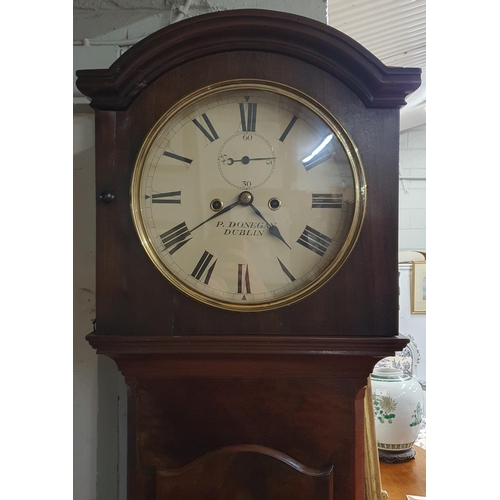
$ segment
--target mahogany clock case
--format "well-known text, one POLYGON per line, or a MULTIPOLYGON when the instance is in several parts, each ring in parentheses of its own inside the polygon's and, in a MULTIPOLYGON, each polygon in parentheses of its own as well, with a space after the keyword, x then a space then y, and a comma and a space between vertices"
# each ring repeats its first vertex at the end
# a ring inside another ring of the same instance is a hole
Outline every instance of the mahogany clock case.
POLYGON ((397 274, 399 109, 406 95, 419 86, 420 70, 408 68, 387 68, 356 42, 330 27, 295 16, 268 11, 238 10, 195 17, 161 30, 131 48, 107 70, 83 70, 78 72, 77 86, 92 99, 91 105, 96 111, 96 193, 100 197, 97 204, 97 335, 104 336, 270 335, 279 336, 360 336, 389 337, 398 335, 398 281, 397 274), (366 214, 357 243, 344 264, 334 277, 312 295, 290 306, 257 313, 242 313, 214 308, 194 300, 175 289, 158 271, 149 259, 135 231, 130 204, 130 187, 135 161, 145 137, 160 117, 184 96, 213 84, 237 79, 256 79, 286 85, 306 94, 329 110, 343 126, 357 147, 363 165, 367 188, 366 214))
POLYGON ((96 304, 97 330, 86 338, 100 353, 113 357, 128 386, 128 499, 178 498, 224 500, 228 498, 361 500, 365 498, 364 454, 364 394, 367 378, 377 360, 402 349, 408 341, 398 336, 398 282, 397 269, 399 108, 405 104, 405 97, 420 85, 420 69, 388 68, 353 40, 327 25, 293 15, 262 10, 233 10, 190 18, 159 31, 132 47, 107 70, 79 70, 77 84, 96 112, 97 274, 96 304), (366 212, 357 243, 342 267, 325 285, 301 301, 269 311, 239 312, 210 307, 179 292, 156 268, 143 247, 135 229, 130 205, 131 181, 137 156, 145 138, 158 119, 182 98, 207 86, 238 79, 256 79, 286 85, 310 96, 333 114, 357 146, 367 185, 366 212))

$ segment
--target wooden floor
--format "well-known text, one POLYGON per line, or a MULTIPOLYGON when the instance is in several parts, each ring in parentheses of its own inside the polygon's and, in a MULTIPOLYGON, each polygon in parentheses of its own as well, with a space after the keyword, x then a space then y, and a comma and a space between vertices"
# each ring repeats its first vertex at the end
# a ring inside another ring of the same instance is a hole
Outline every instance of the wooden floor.
POLYGON ((418 446, 414 446, 416 453, 415 458, 407 462, 394 464, 380 463, 382 485, 382 489, 387 492, 390 500, 407 500, 406 495, 412 495, 426 497, 426 451, 418 446))

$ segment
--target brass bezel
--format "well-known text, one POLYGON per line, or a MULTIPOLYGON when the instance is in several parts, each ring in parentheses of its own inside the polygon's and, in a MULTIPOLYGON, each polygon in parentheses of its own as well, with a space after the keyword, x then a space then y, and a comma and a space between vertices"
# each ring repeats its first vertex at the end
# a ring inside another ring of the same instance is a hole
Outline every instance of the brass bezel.
POLYGON ((317 101, 301 91, 286 85, 271 81, 255 79, 239 79, 224 81, 202 88, 185 96, 169 109, 154 125, 144 140, 135 162, 130 191, 132 215, 135 227, 145 251, 155 266, 170 283, 186 295, 202 303, 225 310, 241 312, 261 312, 291 305, 313 294, 329 281, 341 268, 357 242, 364 218, 366 209, 367 186, 360 156, 357 148, 347 132, 333 114, 317 101), (148 235, 143 222, 140 198, 141 175, 148 152, 157 136, 168 122, 186 107, 208 96, 231 90, 256 90, 272 92, 287 97, 306 107, 325 122, 342 145, 350 164, 354 180, 355 198, 353 220, 346 238, 338 254, 316 280, 289 295, 270 301, 263 301, 240 304, 226 301, 205 295, 199 290, 195 290, 172 273, 159 257, 148 235))

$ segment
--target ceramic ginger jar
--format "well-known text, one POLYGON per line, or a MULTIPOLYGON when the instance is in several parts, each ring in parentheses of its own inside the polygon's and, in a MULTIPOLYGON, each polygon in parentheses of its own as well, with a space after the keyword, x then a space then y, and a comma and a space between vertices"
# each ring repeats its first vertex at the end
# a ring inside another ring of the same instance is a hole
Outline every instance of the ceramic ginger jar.
POLYGON ((375 423, 375 431, 379 456, 382 461, 393 463, 410 459, 416 455, 412 447, 418 435, 422 421, 423 411, 423 391, 419 382, 413 377, 396 368, 375 368, 371 376, 371 381, 375 423))

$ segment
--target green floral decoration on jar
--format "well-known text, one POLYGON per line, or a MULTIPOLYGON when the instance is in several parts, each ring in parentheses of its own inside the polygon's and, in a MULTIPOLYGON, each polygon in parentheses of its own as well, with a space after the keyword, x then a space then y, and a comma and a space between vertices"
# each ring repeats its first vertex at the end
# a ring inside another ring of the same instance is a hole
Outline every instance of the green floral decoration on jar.
POLYGON ((395 412, 396 410, 397 404, 396 400, 388 396, 375 396, 373 402, 375 418, 382 423, 388 422, 391 425, 392 421, 396 416, 395 412))

